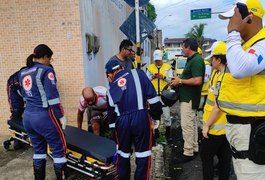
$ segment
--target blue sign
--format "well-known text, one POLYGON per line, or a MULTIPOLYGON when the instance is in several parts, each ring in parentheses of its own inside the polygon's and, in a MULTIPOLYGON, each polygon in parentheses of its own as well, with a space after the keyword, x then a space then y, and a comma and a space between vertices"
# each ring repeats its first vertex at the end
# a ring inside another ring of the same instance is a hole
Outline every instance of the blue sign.
MULTIPOLYGON (((133 11, 130 15, 120 27, 119 29, 131 40, 135 43, 136 43, 136 24, 135 11, 133 11)), ((155 25, 151 20, 146 17, 143 13, 139 12, 140 30, 140 42, 143 42, 147 36, 151 33, 152 33, 156 26, 155 25)))
MULTIPOLYGON (((135 7, 135 0, 125 0, 125 2, 131 6, 131 7, 135 7)), ((139 7, 146 5, 149 1, 150 0, 139 0, 139 7)))

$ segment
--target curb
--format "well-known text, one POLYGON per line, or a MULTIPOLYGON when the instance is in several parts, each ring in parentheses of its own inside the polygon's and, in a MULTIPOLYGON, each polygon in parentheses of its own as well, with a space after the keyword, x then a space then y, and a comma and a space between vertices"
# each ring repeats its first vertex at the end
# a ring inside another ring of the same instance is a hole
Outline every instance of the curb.
POLYGON ((164 150, 163 145, 159 144, 156 145, 158 146, 153 147, 152 152, 153 152, 152 156, 151 169, 151 174, 150 179, 154 180, 155 179, 160 179, 158 180, 164 179, 165 176, 164 171, 164 158, 163 154, 164 150))

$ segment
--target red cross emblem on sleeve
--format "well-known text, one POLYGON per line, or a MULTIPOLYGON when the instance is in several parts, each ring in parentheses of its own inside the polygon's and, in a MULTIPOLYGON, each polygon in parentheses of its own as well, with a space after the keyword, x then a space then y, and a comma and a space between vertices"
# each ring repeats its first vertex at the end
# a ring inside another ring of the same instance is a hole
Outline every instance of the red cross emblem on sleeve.
POLYGON ((125 86, 127 82, 128 81, 124 78, 120 78, 122 79, 118 80, 118 86, 121 87, 125 86))

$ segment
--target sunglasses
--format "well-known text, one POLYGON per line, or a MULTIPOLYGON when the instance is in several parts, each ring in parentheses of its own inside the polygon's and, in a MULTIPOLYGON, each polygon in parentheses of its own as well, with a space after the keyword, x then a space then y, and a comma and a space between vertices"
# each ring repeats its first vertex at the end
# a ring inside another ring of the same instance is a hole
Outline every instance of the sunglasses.
POLYGON ((133 52, 135 50, 126 48, 125 49, 131 52, 133 52))

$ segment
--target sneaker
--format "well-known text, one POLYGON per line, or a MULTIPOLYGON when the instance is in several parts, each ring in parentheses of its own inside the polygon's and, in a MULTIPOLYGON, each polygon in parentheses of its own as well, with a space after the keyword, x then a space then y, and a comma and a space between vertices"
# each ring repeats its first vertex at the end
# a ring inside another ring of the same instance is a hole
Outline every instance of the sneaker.
POLYGON ((194 156, 187 156, 182 154, 179 158, 177 158, 175 162, 176 164, 185 163, 193 160, 194 158, 194 156))

